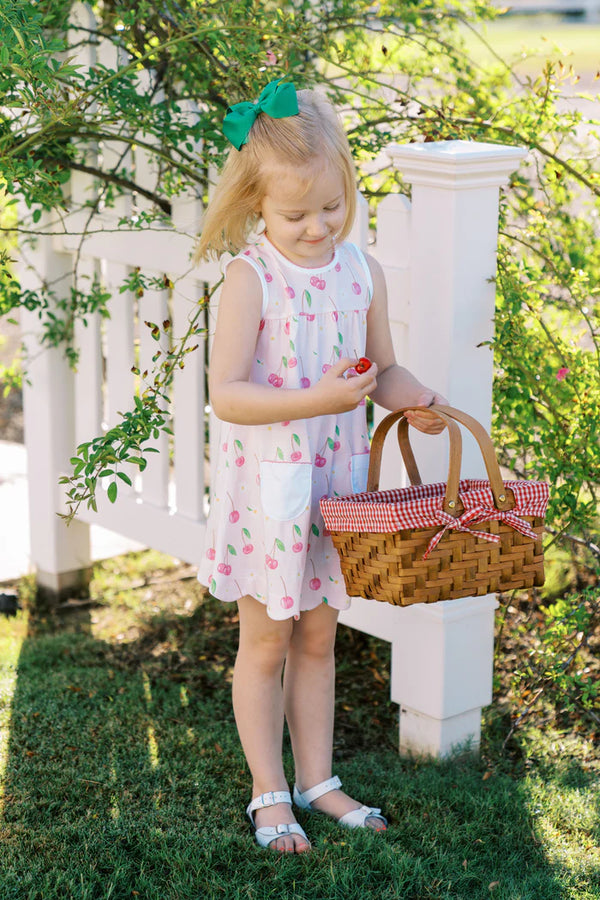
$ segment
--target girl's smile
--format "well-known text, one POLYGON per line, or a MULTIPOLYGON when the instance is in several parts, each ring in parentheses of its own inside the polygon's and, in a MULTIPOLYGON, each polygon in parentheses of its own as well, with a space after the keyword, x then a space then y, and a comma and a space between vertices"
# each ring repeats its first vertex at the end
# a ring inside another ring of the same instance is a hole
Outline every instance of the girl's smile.
POLYGON ((342 174, 328 165, 315 174, 309 169, 304 176, 291 168, 275 165, 267 180, 267 188, 261 204, 261 213, 269 240, 288 260, 302 267, 315 268, 325 266, 332 260, 335 238, 344 224, 346 213, 345 189, 342 174))

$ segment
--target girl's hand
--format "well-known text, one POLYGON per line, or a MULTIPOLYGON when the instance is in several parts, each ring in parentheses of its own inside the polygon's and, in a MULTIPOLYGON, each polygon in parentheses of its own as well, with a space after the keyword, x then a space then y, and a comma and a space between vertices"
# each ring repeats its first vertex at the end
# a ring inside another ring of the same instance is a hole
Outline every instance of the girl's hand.
POLYGON ((363 374, 355 374, 354 367, 359 363, 357 359, 342 358, 325 372, 322 377, 312 389, 315 403, 319 409, 319 414, 337 414, 355 409, 362 400, 376 389, 377 364, 372 363, 369 369, 363 374))
POLYGON ((406 418, 410 425, 414 427, 421 432, 429 434, 436 434, 441 433, 445 427, 443 421, 427 410, 427 407, 435 404, 448 405, 448 401, 442 396, 426 388, 418 397, 415 406, 423 407, 423 411, 410 411, 406 413, 406 418))

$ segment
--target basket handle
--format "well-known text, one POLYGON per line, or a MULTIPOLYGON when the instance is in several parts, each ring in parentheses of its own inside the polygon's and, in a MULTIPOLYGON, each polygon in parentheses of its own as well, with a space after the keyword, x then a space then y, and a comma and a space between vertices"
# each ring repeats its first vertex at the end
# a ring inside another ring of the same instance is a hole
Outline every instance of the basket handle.
MULTIPOLYGON (((514 493, 503 483, 493 444, 488 434, 480 423, 468 414, 449 406, 437 405, 427 408, 442 421, 449 431, 450 443, 449 469, 446 494, 444 502, 444 510, 452 515, 459 515, 462 511, 458 495, 458 490, 462 457, 462 443, 460 431, 455 422, 459 422, 468 429, 475 438, 482 454, 494 500, 495 507, 500 510, 508 510, 513 508, 515 504, 514 493)), ((381 460, 384 440, 389 430, 395 422, 399 420, 398 431, 399 445, 411 484, 421 484, 421 479, 408 436, 408 423, 403 414, 410 409, 421 409, 423 408, 407 407, 390 414, 383 419, 378 426, 372 440, 367 487, 368 491, 378 490, 381 460)))

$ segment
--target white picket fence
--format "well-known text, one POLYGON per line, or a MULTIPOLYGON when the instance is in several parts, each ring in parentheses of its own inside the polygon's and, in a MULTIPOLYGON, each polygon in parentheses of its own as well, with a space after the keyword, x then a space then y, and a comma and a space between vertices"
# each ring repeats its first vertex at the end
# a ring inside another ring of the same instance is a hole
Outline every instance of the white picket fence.
MULTIPOLYGON (((101 491, 97 514, 82 508, 68 529, 56 514, 65 510, 64 489, 57 483, 77 445, 96 436, 119 421, 119 413, 130 409, 136 385, 132 367, 152 370, 152 358, 159 346, 142 323, 172 321, 174 335, 181 335, 207 286, 220 277, 217 264, 191 265, 190 256, 202 216, 202 204, 195 195, 173 199, 173 227, 140 232, 117 227, 119 219, 131 215, 130 198, 125 197, 95 220, 92 233, 82 237, 80 201, 93 196, 92 177, 77 173, 70 184, 74 213, 66 219, 48 214, 43 222, 48 235, 23 252, 20 275, 24 287, 36 288, 45 281, 68 290, 75 280, 83 291, 94 276, 112 293, 109 320, 92 313, 76 335, 81 354, 77 373, 71 372, 60 350, 40 349, 41 324, 35 314, 24 312, 22 322, 30 357, 30 385, 25 388, 25 427, 28 456, 32 560, 40 586, 57 594, 76 582, 90 565, 89 524, 94 523, 194 564, 202 553, 211 456, 218 451, 217 423, 209 416, 210 447, 206 447, 205 378, 203 348, 187 356, 185 368, 176 374, 171 409, 173 436, 161 435, 147 468, 131 489, 122 484, 114 506, 101 491), (174 285, 136 297, 118 289, 135 268, 174 285)), ((460 142, 389 147, 389 153, 412 188, 412 201, 401 195, 389 195, 378 208, 376 242, 367 247, 382 263, 388 281, 390 318, 398 358, 422 379, 489 426, 491 405, 492 355, 482 345, 493 333, 495 259, 497 235, 498 190, 524 154, 519 148, 460 142)), ((392 698, 401 705, 400 748, 444 755, 459 743, 479 744, 481 707, 490 702, 495 599, 491 596, 403 609, 356 599, 340 621, 392 642, 392 698)), ((418 437, 414 444, 423 477, 438 480, 445 478, 443 439, 418 437)), ((381 485, 398 485, 401 479, 397 448, 385 447, 381 485)), ((362 196, 352 238, 365 250, 369 242, 368 211, 362 196)), ((143 152, 121 163, 135 166, 136 179, 151 188, 155 177, 143 152)), ((484 473, 473 442, 465 441, 464 472, 471 477, 484 473)), ((109 64, 110 49, 98 44, 96 57, 109 64)), ((119 151, 106 146, 89 150, 107 155, 119 151)), ((79 5, 75 13, 84 23, 89 10, 79 5)))

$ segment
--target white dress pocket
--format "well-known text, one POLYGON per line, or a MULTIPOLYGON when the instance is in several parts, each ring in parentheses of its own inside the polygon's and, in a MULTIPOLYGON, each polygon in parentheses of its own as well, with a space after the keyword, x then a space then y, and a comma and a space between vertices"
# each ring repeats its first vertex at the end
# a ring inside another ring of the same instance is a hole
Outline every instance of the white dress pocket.
POLYGON ((367 490, 367 482, 370 454, 368 453, 356 454, 351 457, 351 485, 353 493, 361 493, 367 490))
POLYGON ((288 521, 297 517, 310 505, 312 484, 312 465, 308 463, 270 461, 262 460, 260 464, 260 491, 263 510, 266 516, 279 521, 288 521))

